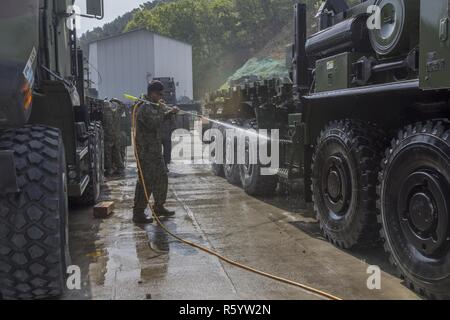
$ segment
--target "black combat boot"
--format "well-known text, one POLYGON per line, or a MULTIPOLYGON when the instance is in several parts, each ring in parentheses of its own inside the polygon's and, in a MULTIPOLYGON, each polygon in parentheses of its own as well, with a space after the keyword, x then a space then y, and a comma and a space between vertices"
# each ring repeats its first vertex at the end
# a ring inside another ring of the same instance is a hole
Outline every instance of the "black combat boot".
POLYGON ((134 213, 133 216, 133 222, 137 224, 149 224, 153 223, 153 218, 148 216, 144 214, 146 213, 134 213))
POLYGON ((161 205, 154 205, 153 207, 154 211, 158 217, 171 217, 175 215, 175 213, 174 211, 170 211, 165 208, 161 205))

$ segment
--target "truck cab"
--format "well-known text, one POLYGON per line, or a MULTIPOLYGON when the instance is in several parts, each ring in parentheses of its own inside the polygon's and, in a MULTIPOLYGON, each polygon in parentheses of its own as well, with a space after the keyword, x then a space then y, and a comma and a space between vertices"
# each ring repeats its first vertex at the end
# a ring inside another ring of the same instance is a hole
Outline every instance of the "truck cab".
POLYGON ((4 176, 0 183, 0 292, 5 299, 31 299, 58 296, 64 291, 66 268, 70 263, 68 240, 68 201, 85 205, 95 203, 100 193, 100 184, 102 180, 102 129, 100 123, 91 118, 89 107, 84 100, 84 61, 82 53, 77 46, 76 25, 81 16, 101 19, 103 14, 103 1, 87 0, 87 14, 79 13, 72 0, 22 0, 18 1, 4 0, 0 17, 0 40, 2 44, 0 51, 0 175, 4 176))

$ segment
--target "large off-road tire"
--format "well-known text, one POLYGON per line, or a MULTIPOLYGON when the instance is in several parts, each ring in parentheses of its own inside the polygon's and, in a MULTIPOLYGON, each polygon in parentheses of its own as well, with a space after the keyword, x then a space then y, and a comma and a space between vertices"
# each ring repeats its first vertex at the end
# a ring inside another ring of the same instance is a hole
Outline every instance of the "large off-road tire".
MULTIPOLYGON (((243 188, 246 193, 252 196, 273 196, 277 187, 278 181, 277 175, 263 175, 260 171, 264 168, 258 161, 254 161, 255 163, 251 164, 249 160, 250 160, 250 150, 251 150, 249 142, 247 138, 245 145, 245 164, 239 166, 240 172, 240 177, 241 183, 243 188)), ((257 130, 256 121, 247 121, 244 125, 245 130, 252 129, 257 130)), ((258 149, 259 144, 258 144, 253 152, 258 153, 258 149)), ((257 158, 258 154, 254 155, 254 157, 257 158)))
POLYGON ((224 176, 229 183, 235 185, 241 185, 240 174, 240 166, 237 162, 237 138, 231 135, 227 134, 224 136, 225 140, 225 162, 223 166, 224 170, 224 176))
POLYGON ((39 299, 58 296, 62 294, 65 286, 66 267, 69 263, 68 235, 66 169, 63 143, 59 130, 42 126, 29 126, 19 129, 6 131, 0 139, 0 148, 14 151, 17 178, 20 192, 0 197, 0 291, 4 299, 39 299))
POLYGON ((378 199, 377 205, 380 210, 379 221, 382 225, 381 236, 384 240, 384 246, 390 257, 390 261, 396 268, 409 287, 417 292, 430 298, 450 299, 450 121, 429 121, 408 126, 399 132, 397 138, 392 141, 392 145, 386 152, 386 157, 382 163, 382 171, 379 176, 378 199))
MULTIPOLYGON (((222 157, 218 162, 219 157, 214 154, 212 155, 211 164, 212 171, 216 176, 220 177, 224 177, 224 166, 225 144, 225 131, 223 127, 224 126, 219 126, 218 124, 214 123, 211 129, 220 131, 222 134, 223 141, 222 142, 215 140, 219 138, 215 137, 211 137, 212 140, 216 141, 216 145, 218 143, 223 143, 222 147, 223 155, 222 153, 222 157)), ((215 152, 218 152, 217 146, 215 152)))
POLYGON ((344 120, 331 123, 321 132, 313 158, 312 171, 312 189, 314 208, 321 228, 326 238, 336 246, 347 249, 359 245, 371 244, 377 237, 379 229, 376 218, 376 187, 382 153, 385 147, 385 136, 381 131, 368 123, 356 120, 344 120))
POLYGON ((72 203, 83 206, 94 205, 96 204, 100 196, 101 189, 101 185, 103 180, 103 172, 102 166, 103 160, 102 147, 103 143, 102 136, 102 130, 98 127, 97 123, 94 122, 90 124, 88 129, 89 137, 89 174, 90 180, 83 194, 80 198, 72 199, 72 203))

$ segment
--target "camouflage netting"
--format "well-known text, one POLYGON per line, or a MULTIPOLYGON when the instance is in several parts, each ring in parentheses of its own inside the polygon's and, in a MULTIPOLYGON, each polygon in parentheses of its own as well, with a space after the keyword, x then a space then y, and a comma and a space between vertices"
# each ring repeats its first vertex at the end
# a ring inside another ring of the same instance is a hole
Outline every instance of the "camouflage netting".
POLYGON ((285 60, 279 60, 271 58, 264 58, 260 59, 256 58, 253 58, 249 60, 228 79, 221 89, 226 89, 231 86, 246 82, 247 81, 253 82, 253 81, 269 79, 276 78, 285 78, 289 76, 286 66, 285 60))

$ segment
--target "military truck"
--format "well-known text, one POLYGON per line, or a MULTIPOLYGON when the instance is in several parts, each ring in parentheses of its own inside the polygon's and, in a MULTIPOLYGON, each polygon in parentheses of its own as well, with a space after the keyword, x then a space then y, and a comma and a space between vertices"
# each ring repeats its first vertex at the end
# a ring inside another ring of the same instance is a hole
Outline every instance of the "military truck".
MULTIPOLYGON (((214 118, 226 124, 213 126, 226 134, 225 128, 231 125, 241 128, 278 129, 280 133, 280 168, 275 176, 261 176, 262 163, 252 164, 247 160, 241 165, 228 161, 223 165, 214 154, 213 172, 226 177, 231 183, 239 184, 251 195, 272 195, 277 185, 300 186, 306 201, 312 203, 323 235, 336 246, 347 249, 381 240, 392 264, 410 288, 430 298, 450 298, 450 292, 450 75, 450 2, 446 0, 370 0, 351 6, 344 0, 324 0, 317 17, 320 31, 307 37, 306 4, 297 4, 295 8, 295 38, 290 50, 291 81, 269 80, 213 93, 205 107, 214 118)), ((231 139, 224 139, 224 154, 236 147, 231 139)))
MULTIPOLYGON (((74 0, 3 0, 0 12, 0 223, 0 293, 4 299, 34 299, 58 296, 63 292, 65 285, 66 268, 70 263, 68 240, 68 199, 81 204, 93 204, 99 195, 102 176, 101 167, 102 130, 100 124, 90 119, 89 109, 84 102, 83 54, 77 47, 76 24, 80 15, 75 15, 74 0)), ((101 18, 103 10, 102 0, 88 0, 86 17, 101 18)))

